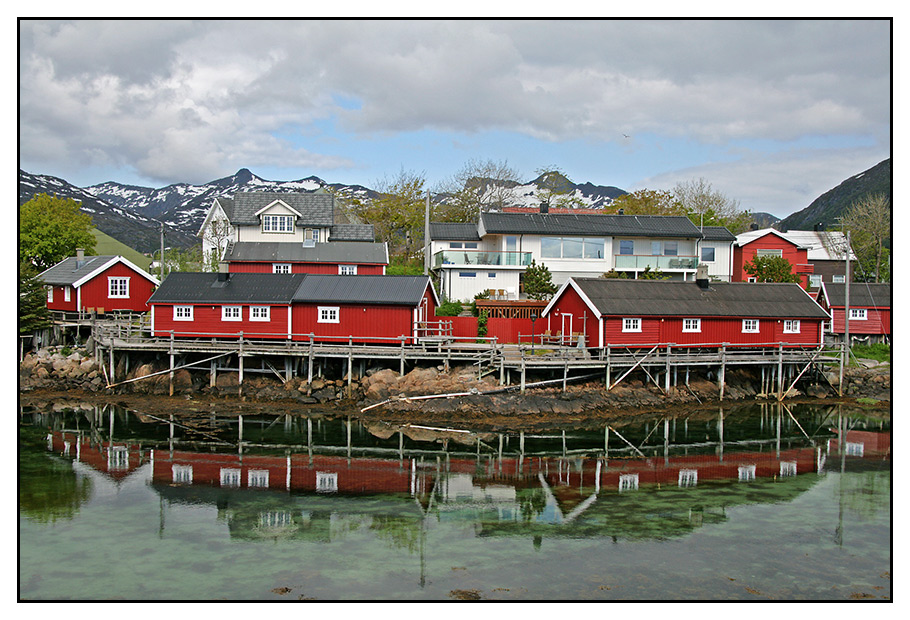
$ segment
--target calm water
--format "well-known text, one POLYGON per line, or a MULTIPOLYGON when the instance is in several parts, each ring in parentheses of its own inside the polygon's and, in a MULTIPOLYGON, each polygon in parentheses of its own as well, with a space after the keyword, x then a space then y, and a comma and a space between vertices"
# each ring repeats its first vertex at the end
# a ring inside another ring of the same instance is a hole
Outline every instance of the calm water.
POLYGON ((228 417, 213 412, 175 421, 115 408, 64 409, 20 409, 19 480, 19 597, 25 599, 451 600, 459 597, 492 600, 568 599, 837 600, 891 598, 891 474, 890 425, 859 409, 834 406, 761 406, 693 411, 670 419, 648 416, 598 427, 475 433, 468 429, 401 428, 331 417, 228 417))

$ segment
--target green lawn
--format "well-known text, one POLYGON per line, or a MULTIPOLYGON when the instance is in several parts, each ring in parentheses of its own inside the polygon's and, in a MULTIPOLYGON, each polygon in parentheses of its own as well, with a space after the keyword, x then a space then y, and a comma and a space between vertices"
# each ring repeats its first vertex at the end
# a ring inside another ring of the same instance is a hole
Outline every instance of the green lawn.
POLYGON ((120 255, 147 272, 152 259, 133 249, 96 228, 92 231, 96 239, 96 246, 95 251, 97 255, 120 255))

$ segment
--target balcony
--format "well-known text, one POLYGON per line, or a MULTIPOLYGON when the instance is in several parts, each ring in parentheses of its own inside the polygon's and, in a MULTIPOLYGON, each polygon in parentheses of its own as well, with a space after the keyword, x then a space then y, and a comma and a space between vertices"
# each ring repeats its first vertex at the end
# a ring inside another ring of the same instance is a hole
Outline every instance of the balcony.
POLYGON ((531 264, 532 256, 530 252, 493 252, 473 250, 447 250, 434 253, 433 262, 434 269, 450 265, 455 266, 471 265, 476 266, 508 266, 523 267, 531 264))
POLYGON ((696 256, 676 256, 654 255, 615 255, 615 270, 644 270, 647 266, 654 270, 667 271, 682 270, 693 270, 697 268, 698 260, 696 256))

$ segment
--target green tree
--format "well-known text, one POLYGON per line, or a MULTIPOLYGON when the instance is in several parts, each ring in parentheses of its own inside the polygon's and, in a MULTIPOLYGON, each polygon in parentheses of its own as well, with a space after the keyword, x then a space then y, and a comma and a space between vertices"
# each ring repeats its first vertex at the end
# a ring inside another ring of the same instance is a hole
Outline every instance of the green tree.
POLYGON ((719 191, 714 189, 710 183, 702 177, 698 179, 677 183, 672 193, 681 206, 683 213, 687 215, 693 223, 699 226, 724 226, 735 235, 747 231, 752 221, 752 215, 747 211, 741 210, 739 201, 731 198, 719 191))
POLYGON ((631 193, 625 194, 615 199, 611 206, 617 212, 622 208, 624 215, 668 215, 683 216, 687 215, 682 205, 670 191, 642 189, 631 193))
POLYGON ((19 298, 18 302, 19 334, 31 334, 50 325, 50 319, 46 301, 46 292, 45 285, 38 275, 37 271, 31 263, 22 261, 19 266, 19 298))
POLYGON ((524 291, 528 298, 536 300, 548 300, 556 292, 557 288, 553 283, 551 274, 546 265, 537 265, 532 258, 531 264, 527 266, 524 272, 523 285, 524 291))
POLYGON ((751 262, 744 265, 743 269, 751 276, 755 277, 757 282, 788 282, 801 283, 801 277, 792 271, 792 264, 784 258, 780 256, 761 256, 755 255, 751 262))
POLYGON ((890 280, 889 259, 889 252, 886 246, 890 240, 891 220, 891 207, 889 198, 884 194, 871 194, 857 201, 848 210, 842 220, 843 228, 850 231, 852 247, 859 263, 856 275, 864 280, 863 274, 869 274, 874 282, 890 280))
POLYGON ((77 248, 83 248, 86 254, 93 254, 96 242, 92 231, 94 227, 90 216, 79 209, 80 203, 70 198, 63 199, 45 194, 38 194, 19 207, 19 260, 30 262, 40 270, 46 269, 70 256, 74 256, 77 248))
POLYGON ((625 272, 617 272, 614 268, 609 271, 604 273, 599 277, 606 279, 627 279, 628 277, 625 272))
POLYGON ((669 279, 669 276, 664 275, 664 274, 660 269, 656 269, 652 271, 650 266, 646 266, 646 267, 642 272, 638 274, 638 279, 653 280, 664 280, 669 279))
POLYGON ((444 182, 438 189, 438 193, 446 196, 435 206, 434 221, 447 222, 476 222, 481 212, 493 209, 500 210, 513 202, 512 188, 519 184, 514 179, 518 177, 518 172, 505 161, 481 160, 469 160, 452 178, 444 182))
MULTIPOLYGON (((165 276, 169 273, 174 272, 197 272, 201 270, 206 262, 203 259, 201 245, 196 245, 189 248, 165 248, 164 272, 165 276)), ((159 260, 160 254, 160 250, 151 254, 154 260, 159 260)), ((218 263, 216 260, 214 272, 218 270, 218 263)))
POLYGON ((355 205, 357 216, 365 222, 373 225, 378 240, 388 243, 391 252, 413 257, 415 248, 422 249, 423 244, 426 192, 424 188, 425 180, 423 175, 402 169, 396 178, 379 180, 376 185, 379 196, 369 201, 355 205))
POLYGON ((573 182, 557 167, 551 166, 536 170, 538 177, 534 180, 538 188, 538 199, 541 204, 547 203, 551 208, 575 208, 587 206, 582 200, 574 195, 575 189, 573 182))

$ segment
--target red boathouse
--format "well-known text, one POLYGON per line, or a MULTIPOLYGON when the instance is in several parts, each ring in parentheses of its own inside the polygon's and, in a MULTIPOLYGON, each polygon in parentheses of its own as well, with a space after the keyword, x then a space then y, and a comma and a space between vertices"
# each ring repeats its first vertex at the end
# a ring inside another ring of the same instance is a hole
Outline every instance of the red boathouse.
POLYGON ((95 311, 101 314, 116 311, 145 312, 149 310, 148 301, 158 283, 157 279, 122 256, 116 255, 85 256, 82 250, 77 250, 77 256, 67 258, 41 273, 39 277, 47 286, 47 306, 49 310, 74 312, 83 311, 95 311))

